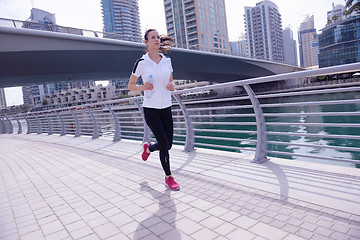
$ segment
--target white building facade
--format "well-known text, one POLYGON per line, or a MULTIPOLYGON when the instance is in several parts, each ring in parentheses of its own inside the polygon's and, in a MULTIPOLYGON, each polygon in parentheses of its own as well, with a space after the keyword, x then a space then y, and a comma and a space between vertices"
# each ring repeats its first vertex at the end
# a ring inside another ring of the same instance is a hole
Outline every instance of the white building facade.
POLYGON ((249 55, 247 51, 247 46, 246 35, 243 33, 239 39, 240 40, 236 41, 230 42, 231 51, 232 55, 234 55, 242 57, 249 57, 249 55))
POLYGON ((255 7, 245 7, 245 12, 244 17, 247 43, 247 47, 249 55, 254 58, 278 62, 283 62, 284 58, 283 51, 282 20, 278 8, 276 4, 268 0, 264 0, 264 1, 257 3, 255 7))
POLYGON ((74 89, 68 90, 56 91, 52 94, 48 94, 44 95, 44 105, 67 105, 71 104, 75 105, 96 102, 100 100, 105 100, 117 98, 116 97, 115 89, 116 90, 115 84, 109 83, 109 85, 105 86, 100 85, 89 88, 83 89, 74 89))
POLYGON ((333 2, 332 6, 332 10, 328 11, 327 14, 327 23, 329 24, 333 22, 335 22, 339 20, 344 18, 345 17, 343 13, 344 13, 345 9, 345 6, 340 4, 336 5, 333 2))
POLYGON ((164 0, 165 15, 167 32, 174 40, 178 47, 196 49, 206 51, 212 51, 222 53, 230 53, 229 39, 228 36, 226 16, 225 5, 225 0, 164 0))

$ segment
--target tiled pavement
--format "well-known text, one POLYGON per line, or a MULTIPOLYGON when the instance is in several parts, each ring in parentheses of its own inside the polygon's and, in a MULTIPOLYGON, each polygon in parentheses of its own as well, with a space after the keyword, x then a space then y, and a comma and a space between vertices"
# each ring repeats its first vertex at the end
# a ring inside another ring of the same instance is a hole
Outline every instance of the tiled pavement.
POLYGON ((226 153, 199 149, 195 152, 185 153, 175 146, 171 151, 171 159, 173 174, 181 186, 181 191, 174 192, 166 189, 163 182, 163 173, 156 153, 152 154, 147 162, 140 160, 141 151, 140 142, 124 141, 113 143, 108 140, 40 135, 3 135, 0 139, 0 239, 28 239, 32 240, 47 239, 162 239, 170 240, 191 239, 257 239, 284 239, 288 240, 303 239, 360 239, 360 169, 307 163, 276 159, 261 165, 250 163, 251 154, 242 153, 226 153))

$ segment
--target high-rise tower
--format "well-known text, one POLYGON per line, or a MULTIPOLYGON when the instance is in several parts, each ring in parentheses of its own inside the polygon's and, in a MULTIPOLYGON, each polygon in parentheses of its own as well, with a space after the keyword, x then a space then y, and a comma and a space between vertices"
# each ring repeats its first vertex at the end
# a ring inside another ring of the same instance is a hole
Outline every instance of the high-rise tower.
POLYGON ((318 65, 318 58, 319 48, 318 35, 314 26, 314 15, 310 16, 307 16, 303 22, 300 26, 300 31, 298 32, 299 42, 300 65, 302 67, 309 67, 318 65))
POLYGON ((224 0, 164 0, 164 4, 167 30, 168 34, 174 39, 178 47, 197 49, 207 51, 212 51, 224 53, 230 52, 227 28, 225 5, 224 0))
POLYGON ((279 12, 276 4, 268 0, 264 0, 264 1, 257 3, 255 7, 245 7, 245 15, 244 13, 246 34, 249 55, 257 59, 261 59, 279 62, 283 62, 283 46, 282 27, 282 23, 281 16, 279 12))
POLYGON ((137 0, 101 0, 103 20, 104 27, 104 31, 110 33, 116 33, 119 35, 109 35, 106 37, 113 38, 117 38, 126 40, 137 41, 141 40, 141 34, 139 13, 138 2, 137 0))
POLYGON ((297 54, 297 47, 296 42, 293 38, 293 32, 290 27, 286 27, 283 31, 283 43, 284 59, 284 63, 296 66, 298 65, 297 54))

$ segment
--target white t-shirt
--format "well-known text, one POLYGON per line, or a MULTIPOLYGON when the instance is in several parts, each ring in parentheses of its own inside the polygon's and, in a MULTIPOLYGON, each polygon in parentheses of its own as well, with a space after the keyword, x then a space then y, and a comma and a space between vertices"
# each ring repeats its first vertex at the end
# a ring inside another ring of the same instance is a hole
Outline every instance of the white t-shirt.
POLYGON ((162 54, 159 54, 162 56, 161 61, 157 65, 149 56, 147 52, 144 56, 136 61, 132 74, 137 77, 141 76, 144 83, 148 81, 151 75, 153 79, 153 85, 154 87, 152 91, 151 97, 144 97, 143 106, 144 107, 160 109, 166 108, 172 105, 171 100, 171 91, 166 88, 169 83, 171 74, 173 70, 170 58, 166 57, 162 54))

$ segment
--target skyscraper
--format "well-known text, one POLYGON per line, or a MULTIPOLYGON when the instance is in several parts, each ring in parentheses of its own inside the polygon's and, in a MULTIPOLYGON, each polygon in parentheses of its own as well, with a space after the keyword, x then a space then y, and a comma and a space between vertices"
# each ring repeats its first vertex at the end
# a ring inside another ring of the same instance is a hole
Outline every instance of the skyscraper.
POLYGON ((314 15, 310 16, 307 16, 303 22, 301 23, 299 32, 298 33, 299 43, 300 65, 301 67, 305 67, 305 68, 318 65, 318 56, 319 50, 318 35, 314 26, 314 15))
POLYGON ((207 51, 212 51, 226 53, 230 52, 227 28, 225 5, 224 0, 164 0, 164 4, 166 21, 167 32, 175 41, 178 47, 196 49, 207 51))
POLYGON ((286 27, 283 31, 283 43, 284 59, 284 63, 296 66, 298 66, 297 53, 297 46, 296 42, 293 38, 293 32, 290 27, 286 27))
POLYGON ((242 33, 240 39, 239 37, 239 41, 230 42, 231 52, 234 55, 244 57, 249 57, 247 52, 246 37, 244 33, 242 33))
POLYGON ((5 93, 3 88, 0 88, 0 109, 5 108, 6 108, 6 102, 5 93))
POLYGON ((141 38, 140 20, 139 16, 138 1, 136 0, 101 0, 103 20, 104 27, 104 31, 108 33, 116 33, 119 35, 108 35, 107 37, 111 38, 115 38, 135 41, 139 41, 141 38))
POLYGON ((255 7, 245 7, 245 15, 244 13, 246 35, 248 47, 248 52, 250 56, 257 59, 261 59, 279 62, 283 62, 283 46, 282 27, 282 23, 281 16, 279 12, 276 4, 268 0, 264 0, 264 1, 257 3, 255 7))
MULTIPOLYGON (((347 0, 345 6, 345 10, 343 15, 331 19, 333 20, 328 22, 327 26, 321 30, 321 34, 319 36, 319 67, 325 67, 360 62, 360 1, 347 0)), ((333 6, 333 12, 336 12, 336 9, 341 9, 341 7, 333 6)))

